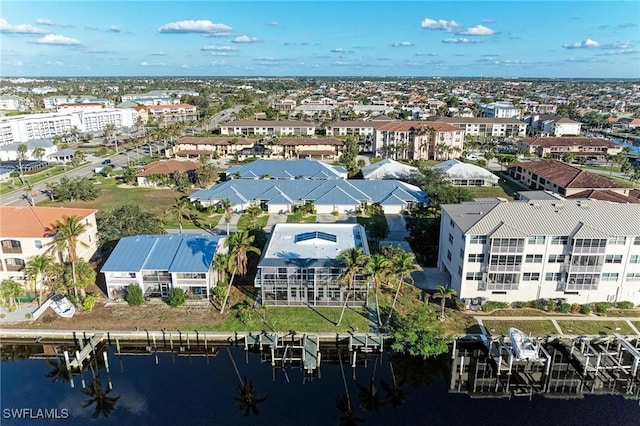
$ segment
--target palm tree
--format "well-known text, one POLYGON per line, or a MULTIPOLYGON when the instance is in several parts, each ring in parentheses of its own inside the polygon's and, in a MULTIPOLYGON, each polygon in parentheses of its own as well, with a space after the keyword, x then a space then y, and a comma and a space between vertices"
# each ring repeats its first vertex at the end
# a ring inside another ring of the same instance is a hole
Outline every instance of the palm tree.
POLYGON ((43 289, 44 285, 42 281, 44 281, 44 277, 49 271, 54 261, 52 257, 47 254, 41 254, 30 258, 25 267, 25 272, 27 276, 32 282, 34 286, 34 290, 39 287, 39 295, 38 302, 41 306, 43 289))
POLYGON ((247 271, 248 253, 252 252, 260 256, 261 250, 253 246, 256 236, 250 235, 248 231, 238 231, 233 234, 224 240, 224 245, 229 247, 233 261, 237 269, 237 273, 242 276, 246 275, 247 271))
POLYGON ((35 200, 34 198, 36 194, 33 184, 28 180, 24 180, 25 188, 24 187, 25 194, 30 206, 35 206, 35 200))
POLYGON ((419 266, 415 263, 415 259, 414 255, 400 249, 391 260, 392 266, 393 274, 398 277, 397 283, 397 287, 387 321, 387 324, 389 324, 398 297, 406 277, 412 280, 410 273, 414 271, 420 270, 419 266))
POLYGON ((226 227, 226 235, 229 236, 229 230, 232 213, 233 212, 232 205, 231 201, 229 199, 225 199, 221 201, 221 206, 225 209, 224 216, 226 227))
POLYGON ((86 231, 89 225, 82 222, 82 218, 78 216, 63 216, 63 220, 57 220, 52 228, 47 229, 47 235, 55 238, 48 244, 53 251, 63 254, 66 251, 68 255, 68 259, 71 264, 72 270, 72 275, 74 291, 74 295, 78 298, 78 292, 76 282, 76 263, 78 259, 77 254, 77 249, 78 243, 87 246, 89 245, 79 239, 82 234, 86 231))
POLYGON ((339 319, 336 326, 339 326, 341 322, 352 290, 354 290, 355 278, 359 273, 361 275, 368 260, 368 257, 361 246, 356 248, 346 249, 339 254, 336 259, 343 265, 343 273, 338 279, 338 281, 347 284, 347 292, 339 319))
POLYGON ((225 282, 227 273, 229 271, 230 255, 229 253, 217 253, 213 260, 213 268, 218 274, 218 282, 225 282))
POLYGON ((452 288, 448 288, 443 285, 438 285, 436 288, 436 292, 433 297, 441 300, 441 319, 444 320, 445 316, 445 305, 447 299, 452 299, 456 295, 456 291, 452 288))
MULTIPOLYGON (((113 123, 107 123, 104 127, 104 135, 107 140, 107 143, 109 143, 112 136, 114 135, 115 131, 115 124, 113 123)), ((118 150, 117 139, 114 138, 115 151, 118 152, 118 150)))
POLYGON ((190 219, 190 215, 192 207, 190 201, 186 198, 177 198, 172 206, 167 209, 166 214, 173 215, 177 219, 179 227, 179 233, 182 234, 183 228, 184 219, 190 219))
POLYGON ((22 161, 26 160, 27 157, 28 147, 26 144, 19 144, 17 148, 17 156, 19 168, 20 178, 21 181, 24 185, 24 176, 23 172, 22 161))
POLYGON ((3 303, 6 303, 10 306, 16 305, 14 306, 20 307, 20 299, 24 294, 24 290, 23 286, 19 283, 11 279, 4 279, 0 284, 0 298, 2 298, 3 303))
POLYGON ((382 325, 380 314, 378 294, 381 286, 382 280, 390 273, 391 261, 381 254, 378 253, 370 257, 370 258, 366 266, 366 270, 368 274, 373 280, 378 326, 382 325))
POLYGON ((41 147, 37 147, 33 149, 32 156, 40 160, 43 158, 46 153, 45 149, 41 147))

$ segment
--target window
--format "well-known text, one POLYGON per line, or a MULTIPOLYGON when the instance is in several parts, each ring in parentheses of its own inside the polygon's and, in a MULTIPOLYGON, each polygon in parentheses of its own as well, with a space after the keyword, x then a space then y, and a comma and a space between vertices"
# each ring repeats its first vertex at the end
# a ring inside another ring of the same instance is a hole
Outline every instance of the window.
POLYGON ((517 290, 519 282, 519 274, 503 273, 491 273, 488 277, 488 281, 487 290, 517 290))
POLYGON ((514 266, 521 265, 522 261, 522 256, 506 255, 493 255, 490 259, 490 265, 509 266, 514 266))
POLYGON ((459 253, 460 259, 464 259, 464 249, 461 248, 459 253))
POLYGON ((636 264, 640 263, 640 255, 632 255, 631 257, 630 255, 630 259, 629 263, 636 264))
POLYGON ((631 281, 636 282, 640 281, 640 273, 628 273, 626 276, 626 281, 631 281))
POLYGON ((634 239, 634 243, 632 244, 636 245, 640 245, 640 236, 636 236, 634 239))
POLYGON ((548 262, 549 263, 564 263, 565 261, 565 255, 549 255, 548 262))
POLYGON ((601 256, 581 256, 573 256, 571 260, 571 264, 575 266, 601 266, 602 262, 601 256))
POLYGON ((477 281, 482 281, 483 275, 483 273, 481 272, 470 272, 466 274, 466 280, 477 281))
POLYGON ((553 245, 566 245, 568 242, 568 236, 552 236, 551 243, 553 245))
POLYGON ((483 263, 484 261, 484 254, 469 254, 468 259, 469 262, 476 263, 483 263))
POLYGON ((545 281, 560 281, 562 278, 562 273, 546 273, 545 276, 545 281))
POLYGON ((542 245, 545 244, 545 236, 534 236, 528 238, 528 244, 538 245, 542 245))
POLYGON ((42 249, 43 245, 41 240, 34 240, 35 248, 38 249, 42 249))
POLYGON ((458 275, 461 276, 462 276, 462 267, 459 267, 458 270, 458 275))
POLYGON ((597 290, 598 286, 598 282, 599 274, 570 274, 567 283, 566 290, 570 291, 585 290, 597 290))
POLYGON ((576 239, 574 242, 574 248, 602 248, 606 247, 606 240, 602 239, 576 239))
POLYGON ((470 243, 473 244, 486 244, 486 236, 482 235, 472 235, 470 239, 470 243))
POLYGON ((534 255, 530 254, 531 255, 526 255, 525 259, 525 263, 542 263, 543 254, 538 254, 534 255))
POLYGON ((448 239, 449 243, 452 244, 453 244, 453 235, 451 234, 449 234, 448 239))
POLYGON ((608 239, 607 243, 610 245, 625 245, 626 243, 626 237, 624 236, 619 236, 612 238, 608 239))
POLYGON ((447 251, 447 258, 450 262, 452 259, 452 253, 449 251, 447 251))
POLYGON ((450 219, 450 223, 451 227, 454 227, 455 225, 453 219, 450 219))
POLYGON ((610 264, 612 263, 617 264, 621 264, 622 262, 622 255, 606 255, 605 259, 605 263, 609 263, 610 264))
POLYGON ((618 279, 619 274, 617 273, 603 273, 601 276, 601 281, 617 281, 618 279))
POLYGON ((540 273, 534 272, 536 273, 530 273, 528 272, 523 274, 523 281, 539 281, 540 279, 540 273))

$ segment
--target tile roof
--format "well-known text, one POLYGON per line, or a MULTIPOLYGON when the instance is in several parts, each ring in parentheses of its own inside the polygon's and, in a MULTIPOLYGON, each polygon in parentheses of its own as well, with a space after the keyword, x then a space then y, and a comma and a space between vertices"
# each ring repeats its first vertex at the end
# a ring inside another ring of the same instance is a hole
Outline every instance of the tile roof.
POLYGON ((236 145, 252 145, 256 143, 256 140, 252 139, 244 138, 240 138, 233 136, 229 136, 227 137, 181 137, 176 143, 176 145, 186 144, 201 145, 219 145, 226 146, 231 144, 236 145))
POLYGON ((18 207, 4 206, 0 206, 0 237, 33 238, 41 238, 47 236, 47 229, 52 227, 57 220, 63 220, 64 217, 77 216, 85 218, 97 212, 95 209, 66 208, 60 207, 40 207, 22 206, 18 207))
POLYGON ((142 177, 156 175, 169 175, 177 171, 181 171, 185 172, 194 170, 200 167, 198 163, 190 161, 173 160, 157 160, 145 166, 144 170, 135 175, 138 177, 142 177))
POLYGON ((314 145, 328 145, 341 146, 345 144, 343 140, 331 137, 326 137, 324 138, 278 138, 277 143, 284 146, 314 145))
POLYGON ((621 203, 640 203, 640 199, 631 196, 627 196, 608 190, 602 190, 591 189, 579 192, 566 197, 566 198, 571 199, 592 199, 612 202, 621 203))
POLYGON ((240 120, 223 124, 219 127, 224 127, 228 128, 233 127, 302 127, 313 128, 318 127, 313 123, 303 121, 285 120, 280 121, 278 120, 240 120))
POLYGON ((536 137, 538 138, 527 139, 522 142, 525 144, 549 148, 551 147, 564 146, 601 147, 614 148, 620 146, 604 138, 578 137, 536 137))
POLYGON ((531 172, 563 188, 624 188, 629 187, 613 180, 595 173, 589 172, 557 160, 539 160, 535 161, 527 161, 519 162, 508 167, 511 170, 518 167, 531 172))
POLYGON ((205 273, 209 271, 213 258, 220 241, 220 237, 208 235, 180 234, 168 234, 164 235, 142 235, 121 238, 103 266, 100 272, 137 272, 143 270, 149 270, 190 273, 205 273))
POLYGON ((398 121, 381 124, 375 126, 376 130, 381 131, 409 131, 413 129, 423 129, 432 128, 439 132, 461 131, 461 129, 455 126, 446 123, 435 121, 398 121))
POLYGON ((146 109, 151 110, 155 110, 174 109, 192 109, 196 108, 196 106, 188 104, 166 104, 164 105, 157 105, 145 106, 146 109))

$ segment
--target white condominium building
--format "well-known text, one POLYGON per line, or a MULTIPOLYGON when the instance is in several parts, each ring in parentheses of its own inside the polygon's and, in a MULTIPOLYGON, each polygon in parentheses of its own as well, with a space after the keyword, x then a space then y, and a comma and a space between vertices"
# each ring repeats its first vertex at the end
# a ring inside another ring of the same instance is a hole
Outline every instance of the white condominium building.
POLYGON ((469 299, 481 297, 490 300, 508 302, 544 299, 564 299, 569 303, 611 302, 630 301, 640 305, 640 205, 611 203, 597 200, 565 200, 497 201, 474 202, 442 206, 438 267, 450 274, 452 287, 460 298, 469 299))

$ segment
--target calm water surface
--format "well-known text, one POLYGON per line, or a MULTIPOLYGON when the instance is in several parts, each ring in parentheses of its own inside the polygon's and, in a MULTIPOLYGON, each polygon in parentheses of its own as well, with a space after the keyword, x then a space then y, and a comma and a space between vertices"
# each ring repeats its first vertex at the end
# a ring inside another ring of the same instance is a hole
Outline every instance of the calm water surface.
POLYGON ((586 395, 581 399, 554 399, 537 396, 506 399, 472 398, 466 394, 448 393, 450 375, 448 357, 426 361, 389 355, 371 356, 366 363, 361 359, 354 369, 346 361, 342 369, 337 363, 321 363, 320 376, 305 381, 303 372, 296 368, 274 369, 256 353, 246 354, 242 348, 221 348, 215 357, 175 356, 168 353, 158 354, 158 365, 154 356, 117 356, 113 348, 109 348, 110 379, 102 361, 96 367, 74 377, 74 388, 66 381, 56 376, 55 360, 35 359, 0 362, 1 386, 2 425, 19 424, 41 424, 90 425, 94 424, 147 425, 326 425, 340 424, 391 425, 524 425, 547 424, 582 425, 640 425, 640 406, 637 400, 628 400, 618 395, 586 395), (68 410, 68 419, 7 419, 6 410, 20 408, 68 410), (253 394, 257 413, 243 414, 237 391, 239 380, 236 368, 243 382, 254 387, 253 394), (109 388, 109 378, 113 387, 106 396, 112 401, 109 417, 101 413, 89 391, 95 376, 104 393, 109 388), (344 414, 347 399, 351 401, 356 420, 351 422, 344 414), (83 394, 82 377, 87 387, 83 394), (98 411, 98 418, 91 418, 98 411))

